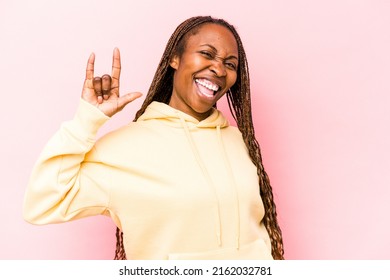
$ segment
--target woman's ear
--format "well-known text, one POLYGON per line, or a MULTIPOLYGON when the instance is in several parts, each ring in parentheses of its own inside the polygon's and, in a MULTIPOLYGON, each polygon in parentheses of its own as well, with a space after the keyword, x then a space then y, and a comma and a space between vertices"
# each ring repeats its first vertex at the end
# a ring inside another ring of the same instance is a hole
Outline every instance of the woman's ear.
POLYGON ((180 60, 179 56, 177 55, 173 55, 170 61, 170 65, 173 69, 177 70, 179 66, 180 60))

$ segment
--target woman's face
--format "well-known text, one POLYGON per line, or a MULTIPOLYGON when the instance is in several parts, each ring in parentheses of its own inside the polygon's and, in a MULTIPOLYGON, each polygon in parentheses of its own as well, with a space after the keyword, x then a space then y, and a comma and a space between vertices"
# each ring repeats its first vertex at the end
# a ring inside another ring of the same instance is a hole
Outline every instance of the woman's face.
POLYGON ((214 104, 221 98, 236 81, 237 77, 238 62, 238 50, 237 43, 234 36, 228 28, 217 24, 209 23, 201 26, 196 34, 192 35, 188 38, 182 55, 173 57, 170 64, 175 70, 173 81, 173 90, 169 105, 177 109, 194 117, 200 121, 208 117, 214 104))

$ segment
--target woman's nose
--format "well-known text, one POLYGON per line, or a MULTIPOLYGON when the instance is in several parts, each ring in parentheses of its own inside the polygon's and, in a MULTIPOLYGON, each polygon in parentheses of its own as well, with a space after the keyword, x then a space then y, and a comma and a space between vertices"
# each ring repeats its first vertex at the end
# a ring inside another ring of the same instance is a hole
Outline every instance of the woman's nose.
POLYGON ((218 77, 226 76, 226 68, 223 62, 219 59, 215 59, 212 64, 210 68, 211 71, 215 73, 218 77))

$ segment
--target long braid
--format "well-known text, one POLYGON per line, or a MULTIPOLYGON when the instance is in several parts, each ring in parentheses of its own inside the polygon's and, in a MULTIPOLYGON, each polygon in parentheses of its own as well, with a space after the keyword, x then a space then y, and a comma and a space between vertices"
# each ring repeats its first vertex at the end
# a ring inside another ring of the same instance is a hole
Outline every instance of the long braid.
POLYGON ((272 189, 269 178, 264 168, 259 144, 256 138, 252 118, 251 106, 250 85, 249 68, 245 52, 241 40, 239 36, 234 28, 229 28, 236 38, 238 46, 240 66, 238 76, 237 82, 228 93, 227 97, 230 110, 236 122, 238 127, 241 132, 245 143, 248 149, 250 157, 257 168, 257 173, 259 177, 259 187, 260 195, 263 201, 265 212, 263 222, 270 236, 272 247, 272 254, 275 259, 284 259, 284 253, 282 233, 277 220, 276 206, 274 202, 272 189))
MULTIPOLYGON (((273 259, 284 259, 284 253, 282 235, 277 219, 276 207, 274 202, 272 190, 268 176, 264 169, 259 145, 256 139, 252 119, 250 93, 250 85, 248 64, 243 46, 240 38, 234 27, 222 19, 215 19, 209 16, 205 17, 195 17, 188 19, 178 26, 175 31, 171 36, 167 44, 146 97, 141 107, 135 116, 134 122, 143 114, 148 106, 154 101, 158 101, 168 104, 173 90, 173 77, 174 71, 169 65, 172 55, 181 55, 185 47, 186 39, 190 36, 196 33, 200 26, 205 23, 212 23, 219 24, 226 27, 232 32, 236 39, 238 45, 240 66, 238 70, 237 81, 227 94, 227 98, 230 110, 242 135, 249 152, 250 158, 257 168, 257 172, 259 179, 259 191, 264 205, 265 211, 263 222, 267 230, 271 240, 273 259)), ((123 244, 123 233, 118 227, 116 232, 117 240, 116 250, 114 259, 126 259, 126 255, 123 244)))
POLYGON ((115 254, 114 260, 125 260, 127 259, 125 250, 123 244, 123 233, 117 226, 116 233, 116 240, 117 238, 115 254))

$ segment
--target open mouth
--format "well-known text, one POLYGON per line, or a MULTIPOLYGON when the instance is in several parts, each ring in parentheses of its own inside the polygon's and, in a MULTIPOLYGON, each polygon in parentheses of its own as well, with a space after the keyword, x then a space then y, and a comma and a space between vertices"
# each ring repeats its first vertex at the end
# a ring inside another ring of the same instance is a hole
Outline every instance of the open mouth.
POLYGON ((195 79, 195 81, 198 86, 200 93, 205 96, 209 98, 210 98, 214 97, 219 90, 220 88, 218 85, 206 79, 195 79))

